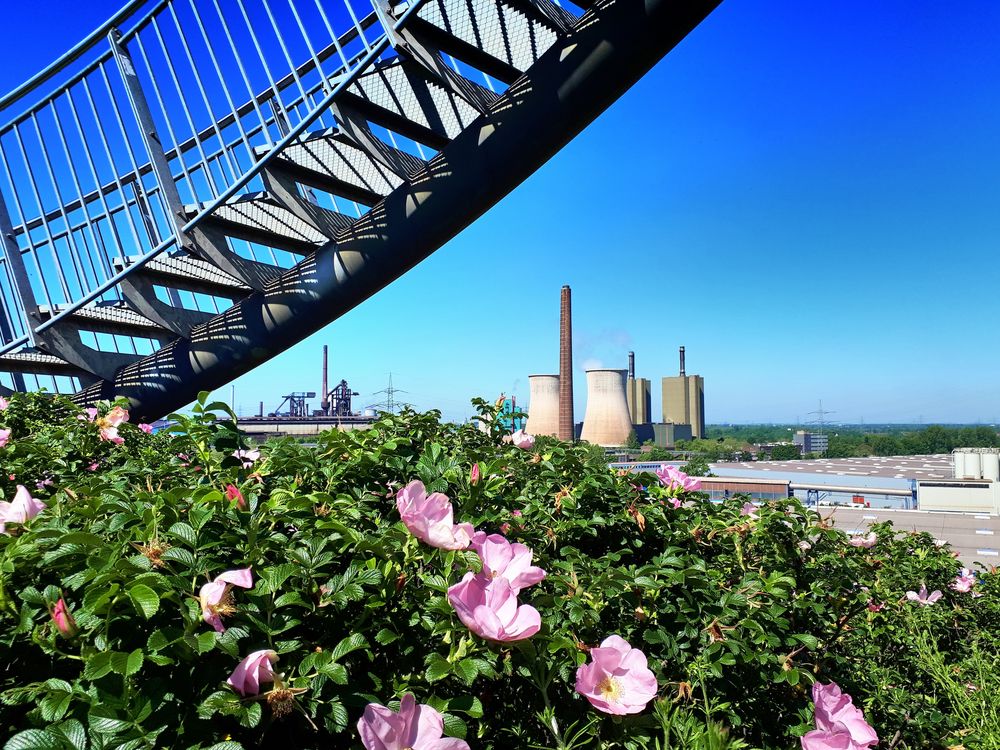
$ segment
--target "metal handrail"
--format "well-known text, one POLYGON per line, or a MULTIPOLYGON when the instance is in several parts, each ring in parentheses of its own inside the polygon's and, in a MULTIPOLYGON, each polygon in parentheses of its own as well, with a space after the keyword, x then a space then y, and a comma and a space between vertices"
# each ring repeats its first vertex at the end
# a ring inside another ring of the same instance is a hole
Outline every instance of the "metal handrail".
MULTIPOLYGON (((244 188, 286 147, 301 136, 330 106, 339 95, 357 80, 359 76, 392 45, 388 32, 381 37, 353 70, 349 71, 310 113, 306 116, 248 171, 183 226, 181 232, 186 233, 197 227, 200 222, 244 188)), ((86 295, 68 306, 32 330, 40 333, 106 293, 128 276, 175 244, 178 238, 174 235, 137 259, 126 268, 113 276, 86 295)), ((406 22, 427 0, 418 0, 411 4, 392 26, 393 32, 402 29, 406 22)), ((0 348, 1 355, 11 350, 11 345, 0 348)))

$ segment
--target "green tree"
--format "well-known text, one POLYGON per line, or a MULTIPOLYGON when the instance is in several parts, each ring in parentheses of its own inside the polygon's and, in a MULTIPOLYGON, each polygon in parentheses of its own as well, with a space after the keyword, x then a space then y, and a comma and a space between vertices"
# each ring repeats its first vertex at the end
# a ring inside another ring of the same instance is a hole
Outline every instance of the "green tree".
POLYGON ((781 444, 773 447, 770 456, 770 460, 796 460, 802 458, 798 446, 791 444, 781 444))

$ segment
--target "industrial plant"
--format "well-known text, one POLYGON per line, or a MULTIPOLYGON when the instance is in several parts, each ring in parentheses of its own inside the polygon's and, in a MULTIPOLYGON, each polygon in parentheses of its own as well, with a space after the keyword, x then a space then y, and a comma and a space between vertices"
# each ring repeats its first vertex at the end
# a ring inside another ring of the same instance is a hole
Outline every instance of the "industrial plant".
POLYGON ((574 424, 571 291, 569 286, 562 286, 560 299, 559 374, 529 374, 529 396, 527 432, 537 435, 549 435, 564 440, 579 439, 607 447, 616 447, 625 444, 633 433, 640 442, 652 441, 657 446, 673 448, 677 441, 705 437, 705 409, 704 380, 700 375, 686 375, 685 348, 680 346, 680 375, 662 378, 663 405, 661 422, 652 422, 651 380, 636 377, 635 352, 628 352, 628 369, 587 369, 587 400, 583 423, 574 424))
POLYGON ((241 417, 240 428, 250 436, 311 435, 333 428, 344 430, 366 429, 376 420, 375 410, 369 407, 360 412, 355 412, 352 399, 360 394, 343 379, 331 389, 328 384, 328 347, 323 345, 322 370, 319 409, 311 409, 309 400, 316 398, 317 391, 296 391, 282 397, 282 400, 274 410, 265 413, 264 402, 259 402, 258 415, 251 417, 241 417))

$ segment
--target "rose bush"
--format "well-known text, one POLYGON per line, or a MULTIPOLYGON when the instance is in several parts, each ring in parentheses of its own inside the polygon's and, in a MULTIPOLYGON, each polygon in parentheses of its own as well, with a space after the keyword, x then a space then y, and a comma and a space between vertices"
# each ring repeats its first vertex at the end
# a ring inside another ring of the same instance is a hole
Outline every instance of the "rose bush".
POLYGON ((804 736, 839 742, 855 725, 813 697, 813 683, 838 686, 879 736, 879 746, 995 748, 1000 741, 999 576, 991 571, 963 571, 947 546, 880 524, 860 545, 793 499, 753 507, 743 497, 712 505, 678 477, 613 473, 593 450, 548 439, 506 441, 492 408, 479 403, 493 432, 441 423, 436 413, 386 415, 367 432, 324 432, 312 446, 281 439, 251 447, 224 405, 202 400, 169 431, 151 434, 108 403, 89 415, 62 397, 15 396, 0 414, 0 429, 11 431, 0 451, 0 500, 22 509, 8 517, 0 541, 0 731, 7 748, 284 748, 377 747, 506 748, 798 748, 804 736), (941 595, 921 602, 906 597, 921 588, 941 595))

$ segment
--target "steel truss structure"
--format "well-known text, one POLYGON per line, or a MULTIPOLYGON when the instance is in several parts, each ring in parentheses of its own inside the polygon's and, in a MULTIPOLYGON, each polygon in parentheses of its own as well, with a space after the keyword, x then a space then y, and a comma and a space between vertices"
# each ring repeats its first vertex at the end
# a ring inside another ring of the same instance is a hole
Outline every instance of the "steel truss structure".
POLYGON ((45 389, 72 393, 81 404, 124 395, 138 418, 153 419, 190 402, 200 390, 215 389, 298 342, 374 294, 439 248, 534 172, 687 35, 722 0, 577 0, 578 6, 545 0, 412 0, 396 5, 343 0, 136 0, 129 4, 56 62, 0 100, 0 392, 45 389))

